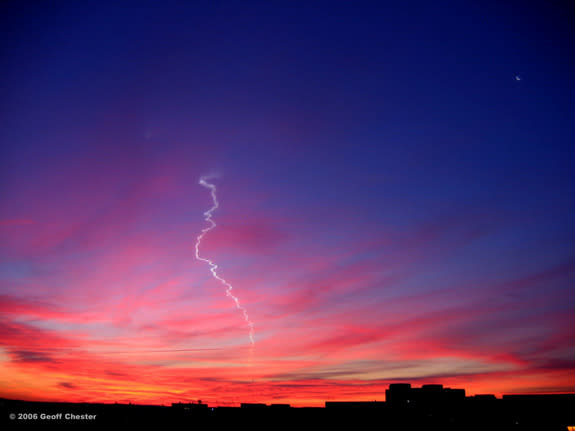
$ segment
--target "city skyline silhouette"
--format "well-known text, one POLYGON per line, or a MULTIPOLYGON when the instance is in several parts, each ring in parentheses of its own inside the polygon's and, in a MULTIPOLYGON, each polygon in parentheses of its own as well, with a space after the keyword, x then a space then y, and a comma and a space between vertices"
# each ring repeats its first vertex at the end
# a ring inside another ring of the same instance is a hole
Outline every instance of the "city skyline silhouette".
POLYGON ((326 401, 324 407, 295 407, 281 403, 242 403, 236 407, 212 406, 199 400, 184 402, 175 402, 168 406, 160 405, 43 402, 0 399, 0 421, 12 427, 53 424, 64 425, 71 424, 97 428, 106 425, 128 424, 142 426, 146 425, 179 426, 254 426, 258 429, 262 426, 357 426, 369 426, 376 423, 388 430, 442 429, 452 429, 533 430, 538 429, 570 431, 575 423, 575 394, 539 394, 505 395, 500 399, 490 394, 466 396, 465 389, 445 387, 441 384, 427 384, 417 388, 409 383, 392 383, 385 392, 385 401, 326 401))

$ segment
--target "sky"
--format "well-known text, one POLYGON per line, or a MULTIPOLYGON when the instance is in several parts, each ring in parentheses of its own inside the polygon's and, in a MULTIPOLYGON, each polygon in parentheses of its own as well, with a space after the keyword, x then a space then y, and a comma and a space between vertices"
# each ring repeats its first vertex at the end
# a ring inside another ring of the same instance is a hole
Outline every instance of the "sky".
POLYGON ((1 7, 0 192, 0 397, 31 400, 154 403, 200 400, 211 405, 236 405, 242 402, 289 403, 295 406, 320 406, 331 400, 383 400, 389 383, 442 384, 480 394, 575 392, 575 105, 575 67, 570 42, 575 36, 567 8, 556 2, 177 1, 3 2, 1 7), (198 183, 203 176, 213 189, 198 183))

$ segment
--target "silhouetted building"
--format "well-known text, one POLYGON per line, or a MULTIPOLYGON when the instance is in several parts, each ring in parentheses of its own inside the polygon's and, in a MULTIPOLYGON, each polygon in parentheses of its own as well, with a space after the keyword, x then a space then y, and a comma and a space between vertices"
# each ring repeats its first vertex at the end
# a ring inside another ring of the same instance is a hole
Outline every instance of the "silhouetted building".
POLYGON ((441 405, 443 400, 443 385, 432 384, 423 385, 421 388, 411 388, 410 400, 414 407, 420 407, 435 408, 441 405))
POLYGON ((461 402, 466 399, 465 398, 466 396, 465 389, 459 389, 445 388, 443 392, 443 394, 445 401, 450 402, 461 402))
POLYGON ((240 407, 243 409, 264 409, 268 406, 266 404, 262 403, 241 403, 240 407))
POLYGON ((411 403, 411 397, 412 391, 411 384, 407 383, 395 383, 389 385, 389 389, 386 390, 386 402, 392 407, 404 407, 411 403))
POLYGON ((442 384, 426 384, 421 387, 421 391, 430 394, 438 394, 442 393, 443 389, 444 389, 442 384))
POLYGON ((410 384, 404 383, 391 384, 386 392, 386 402, 393 408, 425 408, 429 409, 444 408, 462 403, 465 399, 465 389, 459 389, 445 388, 440 384, 428 384, 418 388, 412 388, 410 384))
POLYGON ((201 403, 201 401, 196 402, 198 403, 182 403, 180 402, 176 403, 172 403, 172 407, 177 409, 190 410, 194 410, 207 409, 209 405, 201 403))
POLYGON ((497 401, 497 398, 492 394, 477 394, 469 398, 471 401, 478 403, 493 403, 497 401))
POLYGON ((274 409, 290 409, 291 407, 291 405, 289 404, 275 403, 270 405, 269 408, 274 409))

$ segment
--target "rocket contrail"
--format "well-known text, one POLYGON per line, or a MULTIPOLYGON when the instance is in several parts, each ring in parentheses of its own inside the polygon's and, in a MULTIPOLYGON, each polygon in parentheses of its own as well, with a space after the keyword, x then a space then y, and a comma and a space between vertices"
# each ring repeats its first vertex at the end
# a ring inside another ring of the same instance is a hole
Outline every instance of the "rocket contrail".
POLYGON ((214 278, 221 282, 226 288, 226 295, 234 301, 236 308, 242 312, 245 321, 249 328, 249 337, 252 350, 255 345, 254 336, 254 325, 250 319, 246 309, 240 305, 239 299, 232 293, 233 287, 231 284, 217 274, 218 265, 209 259, 201 257, 199 253, 200 244, 203 238, 208 232, 216 227, 216 223, 212 219, 212 214, 219 206, 216 191, 216 186, 206 181, 208 177, 200 177, 199 184, 210 190, 213 203, 212 207, 204 213, 204 218, 210 225, 202 230, 196 241, 195 248, 196 259, 197 259, 206 263, 210 266, 210 270, 214 278))

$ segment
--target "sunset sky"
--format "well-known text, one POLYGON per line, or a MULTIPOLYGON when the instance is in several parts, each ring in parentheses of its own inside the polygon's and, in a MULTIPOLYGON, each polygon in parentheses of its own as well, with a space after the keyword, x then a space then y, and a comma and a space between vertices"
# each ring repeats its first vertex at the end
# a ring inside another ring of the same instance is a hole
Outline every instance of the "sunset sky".
POLYGON ((382 400, 390 382, 437 383, 466 389, 468 394, 575 392, 575 67, 571 42, 575 37, 567 11, 549 2, 453 1, 376 2, 302 1, 168 1, 3 2, 0 8, 0 397, 32 400, 155 403, 201 400, 211 405, 232 405, 242 402, 289 403, 295 406, 316 406, 330 400, 382 400), (216 187, 219 206, 211 215, 217 226, 204 233, 199 249, 201 256, 214 262, 253 324, 253 346, 245 316, 195 252, 197 237, 210 225, 205 213, 214 205, 209 189, 198 182, 203 175, 216 187))

